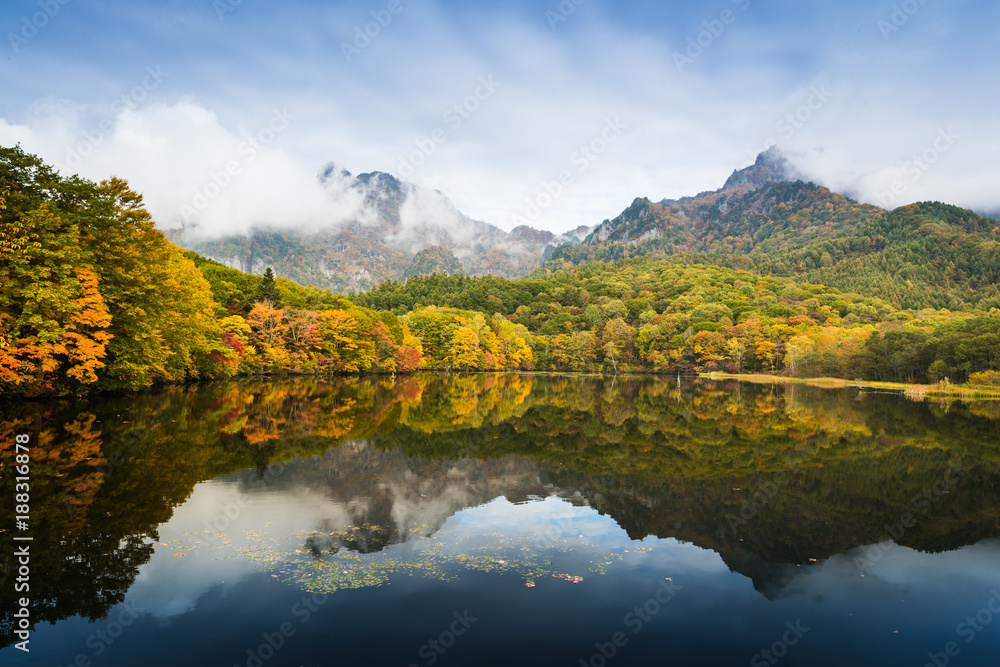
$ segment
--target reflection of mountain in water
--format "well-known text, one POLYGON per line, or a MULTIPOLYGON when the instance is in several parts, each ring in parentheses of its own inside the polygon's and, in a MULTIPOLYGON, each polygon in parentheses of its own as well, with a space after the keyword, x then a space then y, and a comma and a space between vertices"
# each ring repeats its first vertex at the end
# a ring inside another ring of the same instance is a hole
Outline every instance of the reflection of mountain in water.
MULTIPOLYGON (((315 527, 318 535, 306 545, 316 553, 345 549, 367 553, 436 532, 453 514, 502 496, 513 502, 554 495, 591 506, 614 519, 633 540, 651 535, 676 538, 718 552, 731 569, 751 578, 759 590, 773 596, 801 566, 880 541, 894 531, 897 543, 923 551, 951 550, 999 535, 1000 477, 995 467, 967 460, 961 464, 945 450, 909 447, 893 452, 893 456, 839 461, 831 464, 705 480, 676 479, 649 482, 569 470, 517 455, 494 460, 424 458, 353 441, 327 453, 322 459, 289 463, 274 479, 271 490, 306 488, 329 498, 343 510, 315 527), (955 475, 945 494, 935 495, 934 484, 955 475), (916 524, 900 533, 897 525, 909 511, 916 524), (949 473, 957 465, 968 466, 967 470, 949 473), (931 501, 921 494, 929 488, 931 501)), ((399 433, 385 437, 384 444, 392 443, 399 433)), ((424 435, 439 446, 442 438, 424 435)), ((494 437, 489 428, 481 430, 486 437, 494 437)))
POLYGON ((545 474, 533 460, 510 456, 499 460, 442 460, 406 456, 399 451, 374 448, 362 441, 349 441, 320 457, 290 462, 268 477, 267 486, 262 488, 252 473, 243 486, 248 493, 263 488, 269 492, 307 489, 330 499, 337 506, 327 519, 315 526, 317 533, 306 546, 315 553, 345 549, 369 554, 391 545, 429 536, 439 530, 450 517, 465 508, 478 506, 502 496, 515 503, 525 502, 532 498, 559 496, 578 504, 586 504, 579 494, 562 490, 547 482, 545 474))
POLYGON ((730 569, 751 578, 758 590, 773 598, 800 569, 853 549, 893 538, 899 544, 927 552, 949 551, 1000 535, 1000 474, 996 466, 965 460, 970 470, 932 504, 912 502, 948 474, 951 463, 945 451, 906 448, 887 459, 848 460, 830 465, 800 468, 786 473, 764 473, 693 482, 686 480, 648 484, 597 478, 570 472, 550 475, 554 482, 578 488, 599 511, 613 517, 636 540, 651 534, 661 538, 672 537, 718 552, 730 569), (914 517, 914 526, 900 530, 902 518, 908 513, 914 517))
MULTIPOLYGON (((897 543, 922 551, 948 551, 1000 535, 1000 474, 995 467, 968 461, 966 474, 931 504, 914 505, 913 499, 945 477, 954 462, 944 451, 907 448, 890 459, 845 462, 778 473, 763 473, 708 480, 634 481, 607 475, 587 474, 511 456, 496 462, 438 460, 418 473, 419 459, 401 458, 404 466, 414 466, 403 475, 395 463, 367 483, 325 487, 329 496, 355 508, 354 523, 389 527, 377 548, 405 540, 398 527, 421 523, 433 532, 453 513, 502 495, 515 503, 529 494, 573 497, 614 519, 633 540, 651 535, 676 538, 718 552, 733 571, 749 576, 760 591, 773 596, 799 568, 861 546, 883 541, 909 511, 917 523, 896 536, 897 543), (877 494, 863 491, 870 486, 881 491, 877 494)), ((362 466, 377 475, 377 451, 368 446, 352 454, 351 466, 362 466)), ((361 546, 346 544, 338 545, 369 552, 372 543, 361 546)), ((388 450, 388 460, 401 456, 394 450, 388 450)), ((337 527, 317 526, 320 531, 337 527)))
MULTIPOLYGON (((922 551, 952 550, 1000 534, 1000 451, 997 446, 997 405, 929 405, 894 396, 858 396, 856 392, 707 383, 678 387, 660 380, 514 376, 412 376, 398 381, 346 379, 331 383, 311 381, 205 385, 134 396, 10 406, 0 424, 0 443, 14 443, 13 433, 34 432, 32 515, 36 518, 32 564, 35 622, 80 614, 97 619, 122 600, 158 538, 157 529, 200 481, 243 471, 249 493, 261 474, 272 491, 304 486, 334 501, 338 508, 316 532, 333 533, 348 526, 353 534, 312 544, 317 550, 338 549, 371 552, 438 529, 455 512, 503 496, 516 503, 534 496, 558 495, 611 516, 632 538, 675 537, 718 552, 732 569, 748 576, 768 595, 777 594, 789 570, 878 541, 909 512, 917 518, 895 541, 922 551), (940 484, 956 465, 965 470, 962 480, 929 499, 920 495, 940 484)), ((3 475, 0 492, 11 498, 10 475, 3 475)))

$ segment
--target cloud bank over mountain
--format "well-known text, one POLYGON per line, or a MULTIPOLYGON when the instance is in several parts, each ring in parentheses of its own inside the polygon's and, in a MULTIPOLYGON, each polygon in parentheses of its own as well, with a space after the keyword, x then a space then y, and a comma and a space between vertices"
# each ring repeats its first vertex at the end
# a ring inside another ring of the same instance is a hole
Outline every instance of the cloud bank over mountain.
MULTIPOLYGON (((508 229, 522 223, 559 232, 612 216, 639 194, 656 200, 717 188, 735 165, 751 164, 758 153, 776 143, 804 176, 872 203, 893 206, 932 198, 982 210, 1000 210, 996 159, 1000 144, 995 63, 1000 50, 992 33, 1000 18, 1000 6, 987 3, 900 3, 881 6, 854 0, 794 7, 776 0, 735 0, 713 8, 676 2, 507 3, 486 9, 443 0, 403 4, 396 14, 384 5, 300 1, 275 6, 223 3, 169 7, 146 1, 66 6, 32 37, 11 45, 0 75, 6 93, 0 101, 0 143, 21 145, 69 172, 100 179, 114 172, 143 192, 160 225, 197 224, 218 234, 235 233, 264 221, 296 228, 347 221, 359 215, 358 196, 319 185, 316 174, 331 158, 355 173, 378 170, 445 193, 463 213, 508 229)), ((23 18, 16 3, 0 8, 0 20, 16 34, 23 18)))

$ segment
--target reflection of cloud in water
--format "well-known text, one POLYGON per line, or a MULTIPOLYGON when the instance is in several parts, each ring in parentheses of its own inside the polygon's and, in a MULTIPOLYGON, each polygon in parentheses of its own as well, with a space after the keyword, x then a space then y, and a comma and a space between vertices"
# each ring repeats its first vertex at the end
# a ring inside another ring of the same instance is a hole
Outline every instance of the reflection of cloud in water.
POLYGON ((616 571, 643 569, 655 572, 658 579, 681 570, 702 573, 724 572, 726 568, 716 553, 672 539, 649 538, 636 542, 611 518, 562 498, 550 497, 523 503, 513 503, 503 497, 453 513, 433 535, 388 546, 378 551, 362 552, 343 550, 336 546, 315 550, 318 545, 329 547, 346 536, 335 532, 329 541, 317 531, 290 536, 308 545, 305 550, 287 547, 288 533, 248 534, 241 542, 240 553, 256 562, 273 577, 293 583, 310 592, 328 592, 385 585, 397 576, 414 575, 451 581, 470 571, 514 576, 530 587, 554 577, 577 585, 586 579, 616 571))
MULTIPOLYGON (((349 538, 327 548, 344 548, 365 553, 434 534, 458 511, 488 503, 501 496, 514 502, 553 495, 572 498, 574 504, 587 504, 579 493, 565 491, 544 481, 538 463, 522 457, 509 457, 499 460, 428 460, 411 458, 396 450, 387 451, 372 447, 362 441, 353 441, 330 450, 322 457, 289 462, 269 478, 267 486, 244 484, 248 494, 279 491, 310 498, 315 506, 329 509, 308 527, 325 534, 351 531, 349 538)), ((339 542, 331 537, 327 542, 339 542)))
POLYGON ((343 506, 307 489, 296 489, 292 492, 273 492, 265 489, 249 495, 231 480, 220 479, 197 484, 188 500, 176 509, 172 519, 159 527, 159 539, 151 559, 141 569, 126 598, 144 612, 164 619, 193 610, 199 597, 220 584, 233 585, 243 578, 259 571, 255 564, 238 557, 223 535, 264 530, 269 524, 293 531, 312 529, 318 521, 334 517, 344 522, 350 518, 343 506))
POLYGON ((579 492, 565 490, 548 483, 536 462, 514 456, 499 460, 417 461, 396 451, 381 451, 355 441, 330 450, 323 456, 283 464, 260 483, 255 472, 247 471, 196 485, 190 497, 160 529, 160 538, 151 561, 144 566, 127 598, 147 613, 165 619, 193 610, 199 597, 220 584, 227 587, 263 568, 283 567, 294 561, 320 568, 335 561, 339 578, 323 580, 332 588, 383 584, 391 573, 415 569, 428 576, 445 576, 450 568, 519 573, 527 580, 548 574, 595 575, 613 567, 630 567, 625 557, 640 557, 653 546, 669 551, 658 555, 673 567, 704 571, 726 570, 716 553, 671 539, 648 538, 636 543, 611 516, 596 511, 579 492), (573 561, 571 574, 557 568, 573 561), (547 568, 541 561, 556 560, 547 568))
POLYGON ((645 553, 655 548, 658 552, 666 551, 666 561, 677 567, 690 571, 727 571, 728 569, 715 552, 671 538, 659 538, 651 536, 639 541, 632 540, 613 518, 587 506, 577 506, 562 498, 551 496, 544 499, 515 504, 501 498, 481 506, 467 509, 455 514, 442 529, 441 533, 455 533, 451 539, 458 543, 474 540, 486 531, 500 533, 515 538, 527 537, 532 539, 524 544, 540 554, 563 548, 579 548, 599 550, 603 553, 645 553))
MULTIPOLYGON (((260 570, 257 563, 240 555, 257 549, 259 540, 266 539, 283 555, 303 551, 304 535, 336 531, 349 535, 357 552, 374 552, 408 540, 421 540, 443 528, 464 540, 494 520, 501 522, 490 532, 513 530, 520 522, 523 535, 555 523, 572 522, 572 538, 582 535, 592 541, 601 535, 619 534, 626 543, 628 539, 614 521, 585 506, 552 497, 536 502, 514 504, 503 497, 505 490, 514 498, 528 497, 528 493, 548 493, 552 487, 541 483, 536 465, 522 460, 489 463, 485 472, 482 461, 457 461, 419 475, 409 470, 392 468, 410 460, 398 453, 371 478, 345 488, 316 483, 316 474, 331 462, 334 468, 365 447, 360 443, 353 447, 333 449, 325 457, 287 463, 268 484, 253 483, 253 472, 197 484, 188 500, 176 509, 171 520, 159 527, 159 539, 149 562, 144 565, 126 598, 144 612, 165 620, 192 610, 201 596, 219 585, 229 587, 260 570), (359 524, 368 526, 368 537, 376 542, 361 550, 356 542, 359 524)), ((447 542, 436 542, 443 550, 447 542)))
POLYGON ((903 601, 918 597, 940 600, 976 598, 1000 584, 996 566, 1000 559, 1000 539, 990 539, 954 551, 939 553, 926 553, 890 542, 879 544, 877 559, 866 555, 865 547, 853 549, 825 560, 800 567, 782 565, 783 576, 775 578, 763 593, 772 600, 801 596, 821 596, 837 600, 845 605, 851 602, 860 608, 864 603, 858 600, 870 599, 873 604, 887 597, 903 601))
POLYGON ((537 536, 554 542, 581 539, 594 543, 620 543, 624 540, 629 541, 620 526, 610 517, 602 515, 591 507, 574 505, 561 498, 551 496, 547 498, 514 505, 505 498, 498 498, 483 505, 465 510, 452 517, 445 529, 452 527, 460 532, 473 533, 487 525, 490 530, 517 535, 537 536))

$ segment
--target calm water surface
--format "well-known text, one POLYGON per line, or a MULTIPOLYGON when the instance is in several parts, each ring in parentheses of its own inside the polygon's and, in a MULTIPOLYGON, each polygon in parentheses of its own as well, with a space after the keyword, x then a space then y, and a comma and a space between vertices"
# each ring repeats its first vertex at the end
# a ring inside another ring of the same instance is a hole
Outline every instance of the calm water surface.
MULTIPOLYGON (((2 407, 3 507, 12 516, 11 444, 15 433, 33 433, 31 587, 33 633, 28 654, 13 648, 14 593, 9 577, 2 590, 3 665, 100 666, 554 665, 1000 665, 1000 405, 918 404, 897 395, 755 385, 509 375, 200 385, 132 397, 2 407)), ((10 569, 11 539, 5 539, 5 568, 10 569)))

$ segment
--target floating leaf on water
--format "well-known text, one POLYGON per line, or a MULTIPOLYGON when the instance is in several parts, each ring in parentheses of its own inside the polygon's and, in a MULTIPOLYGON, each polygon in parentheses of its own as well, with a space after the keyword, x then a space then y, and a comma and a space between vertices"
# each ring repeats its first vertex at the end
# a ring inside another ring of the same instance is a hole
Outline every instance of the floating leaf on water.
MULTIPOLYGON (((295 548, 294 543, 317 535, 316 530, 278 536, 259 535, 254 531, 244 532, 248 539, 237 548, 240 553, 254 561, 274 578, 298 585, 304 590, 328 593, 341 589, 355 589, 388 585, 395 576, 412 576, 417 572, 428 578, 444 581, 456 581, 464 570, 504 575, 510 573, 521 574, 528 587, 535 587, 535 577, 550 575, 578 585, 584 577, 553 571, 554 559, 540 560, 543 556, 569 553, 574 549, 552 546, 539 550, 523 545, 523 536, 498 533, 473 535, 437 530, 417 541, 395 545, 378 552, 365 554, 344 549, 324 554, 318 558, 303 556, 303 550, 295 548)), ((605 575, 611 563, 624 560, 622 553, 594 554, 597 544, 577 544, 576 567, 580 566, 579 555, 592 562, 591 571, 605 575)), ((329 533, 335 538, 353 536, 352 531, 329 533)))

